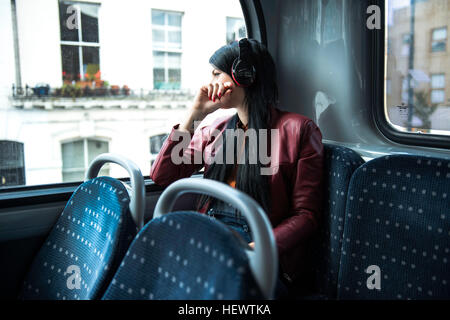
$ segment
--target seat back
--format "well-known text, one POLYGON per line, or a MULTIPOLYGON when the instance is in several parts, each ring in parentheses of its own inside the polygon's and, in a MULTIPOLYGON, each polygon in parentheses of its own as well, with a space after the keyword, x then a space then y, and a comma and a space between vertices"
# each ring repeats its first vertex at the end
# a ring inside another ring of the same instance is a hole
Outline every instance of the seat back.
POLYGON ((137 227, 131 216, 129 209, 130 198, 125 187, 120 181, 107 177, 99 177, 85 182, 76 189, 39 252, 33 262, 24 284, 21 295, 22 299, 42 299, 51 300, 55 299, 68 300, 93 299, 101 297, 112 277, 137 231, 137 227))
POLYGON ((365 164, 354 172, 350 185, 347 204, 339 278, 338 299, 450 299, 449 269, 450 257, 450 160, 402 155, 379 157, 365 164))
POLYGON ((357 153, 350 149, 329 144, 324 144, 325 156, 325 172, 326 172, 324 184, 326 188, 323 215, 317 235, 313 242, 312 248, 313 274, 315 274, 314 294, 323 295, 328 298, 335 298, 337 293, 337 286, 344 220, 348 187, 352 175, 355 170, 365 162, 357 153))
POLYGON ((194 212, 175 212, 153 219, 141 230, 132 244, 105 294, 103 299, 134 300, 164 299, 175 300, 181 299, 186 300, 259 299, 262 295, 249 267, 248 257, 238 238, 223 224, 208 217, 194 212))

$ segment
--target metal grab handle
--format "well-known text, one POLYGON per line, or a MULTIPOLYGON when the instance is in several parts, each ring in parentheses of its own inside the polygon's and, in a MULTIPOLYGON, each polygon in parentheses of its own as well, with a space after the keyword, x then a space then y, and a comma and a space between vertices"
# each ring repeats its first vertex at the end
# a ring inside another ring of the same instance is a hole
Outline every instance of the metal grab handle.
POLYGON ((164 214, 171 212, 176 199, 181 195, 185 193, 198 193, 207 195, 213 197, 230 204, 240 211, 248 221, 255 244, 255 251, 247 251, 249 258, 250 266, 254 276, 265 297, 269 299, 273 298, 274 291, 278 274, 278 256, 276 244, 271 224, 265 212, 257 202, 249 196, 223 183, 208 179, 185 178, 177 181, 172 184, 163 192, 159 198, 155 208, 153 217, 157 218, 164 214))
POLYGON ((145 188, 144 179, 138 166, 130 160, 120 155, 111 153, 105 153, 96 157, 90 164, 86 174, 86 180, 96 178, 102 166, 107 163, 114 163, 118 164, 127 170, 130 175, 131 184, 130 209, 131 215, 139 230, 143 227, 144 214, 145 210, 145 188))

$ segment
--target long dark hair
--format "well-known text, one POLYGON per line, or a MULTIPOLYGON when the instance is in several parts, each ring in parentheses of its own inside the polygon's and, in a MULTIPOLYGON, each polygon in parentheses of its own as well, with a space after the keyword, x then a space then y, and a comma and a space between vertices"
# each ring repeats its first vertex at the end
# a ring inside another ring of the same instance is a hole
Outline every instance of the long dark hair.
MULTIPOLYGON (((245 92, 245 102, 248 108, 248 129, 255 129, 257 133, 261 129, 270 129, 271 114, 270 108, 278 105, 278 89, 276 81, 276 73, 274 61, 265 46, 253 39, 248 39, 251 50, 251 61, 255 68, 256 72, 256 77, 254 82, 251 86, 244 88, 245 92)), ((261 165, 259 161, 255 164, 249 164, 249 144, 245 142, 245 164, 239 164, 237 169, 236 178, 236 188, 246 193, 258 202, 266 212, 270 213, 270 190, 268 176, 261 174, 261 165)), ((218 69, 230 75, 233 62, 239 55, 239 46, 237 41, 219 48, 210 58, 209 63, 218 69)), ((227 164, 224 160, 224 164, 213 162, 205 173, 204 178, 225 182, 227 178, 232 172, 234 168, 234 164, 227 164)), ((226 129, 236 129, 236 125, 239 120, 237 113, 228 122, 226 129)), ((227 160, 226 153, 227 136, 223 134, 222 141, 223 158, 227 160)), ((205 196, 200 198, 199 207, 201 208, 211 199, 205 196)), ((233 157, 236 159, 236 149, 237 143, 233 143, 235 148, 233 157)), ((259 147, 259 134, 257 134, 258 142, 259 147)))

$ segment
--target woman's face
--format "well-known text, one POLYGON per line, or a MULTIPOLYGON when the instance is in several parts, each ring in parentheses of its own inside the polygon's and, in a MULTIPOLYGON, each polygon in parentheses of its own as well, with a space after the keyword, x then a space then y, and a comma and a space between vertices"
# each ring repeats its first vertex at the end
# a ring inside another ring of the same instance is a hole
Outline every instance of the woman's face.
POLYGON ((228 109, 237 107, 244 104, 245 92, 243 88, 236 85, 232 78, 229 74, 224 72, 217 68, 213 68, 212 73, 212 77, 211 84, 221 83, 222 84, 228 82, 232 83, 232 94, 226 97, 222 97, 220 100, 223 105, 222 109, 228 109))

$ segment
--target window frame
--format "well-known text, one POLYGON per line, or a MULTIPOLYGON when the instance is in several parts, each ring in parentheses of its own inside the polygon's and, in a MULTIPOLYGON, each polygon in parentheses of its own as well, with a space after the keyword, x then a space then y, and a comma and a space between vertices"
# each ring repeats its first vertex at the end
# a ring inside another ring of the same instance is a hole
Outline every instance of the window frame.
POLYGON ((441 26, 443 27, 432 28, 430 32, 431 32, 430 41, 430 53, 432 54, 436 54, 443 53, 447 52, 448 36, 448 26, 441 26), (446 32, 446 38, 443 40, 434 40, 433 37, 434 32, 441 29, 444 29, 446 32), (445 46, 444 50, 434 51, 433 50, 433 44, 436 42, 440 42, 438 41, 443 41, 445 42, 445 46))
MULTIPOLYGON (((0 188, 0 208, 4 209, 22 206, 42 204, 46 204, 64 201, 68 201, 75 190, 83 181, 63 183, 65 182, 49 184, 13 186, 0 188)), ((248 37, 257 39, 266 46, 268 45, 266 27, 263 11, 259 0, 239 0, 243 14, 248 37)), ((161 193, 165 188, 155 184, 148 175, 144 177, 145 182, 146 194, 151 193, 161 193)), ((118 180, 129 183, 130 178, 118 178, 118 180)), ((203 176, 203 173, 195 173, 191 177, 198 177, 203 176)))
POLYGON ((169 70, 179 70, 180 74, 179 84, 179 88, 170 90, 179 90, 181 89, 182 77, 181 73, 182 71, 182 52, 167 51, 161 50, 155 50, 154 47, 152 51, 153 53, 153 86, 155 90, 158 90, 155 85, 155 74, 154 76, 155 69, 163 69, 164 71, 164 81, 163 83, 171 85, 170 79, 169 70), (176 68, 170 68, 169 57, 170 53, 175 54, 179 54, 180 64, 180 68, 174 69, 176 68), (154 56, 155 52, 159 52, 163 54, 164 66, 163 68, 156 68, 154 63, 155 59, 154 56))
POLYGON ((387 139, 400 144, 407 145, 429 147, 445 149, 450 149, 450 136, 435 134, 426 134, 402 132, 394 128, 388 121, 385 109, 385 77, 387 69, 386 40, 388 37, 388 31, 386 17, 386 10, 387 0, 378 0, 374 3, 379 5, 382 11, 381 18, 381 29, 377 30, 366 30, 368 38, 369 52, 367 58, 370 62, 370 73, 371 77, 369 82, 371 95, 372 114, 375 124, 378 129, 387 139))
MULTIPOLYGON (((152 31, 151 35, 152 43, 152 62, 153 82, 153 86, 154 90, 158 90, 155 85, 155 76, 154 78, 155 69, 162 69, 160 68, 155 68, 155 57, 154 59, 155 52, 163 53, 164 67, 164 83, 170 84, 169 69, 169 57, 170 53, 179 54, 180 58, 180 65, 182 65, 183 53, 183 20, 184 12, 180 11, 169 10, 155 9, 151 9, 151 25, 152 31), (170 41, 168 36, 170 31, 179 31, 181 35, 179 44, 179 48, 169 46, 170 41), (169 25, 169 14, 172 13, 180 15, 180 26, 173 26, 169 25), (164 25, 154 24, 153 19, 153 12, 159 12, 164 14, 164 25), (155 41, 153 35, 154 30, 164 31, 165 42, 155 41), (162 43, 165 46, 158 46, 162 43)), ((179 88, 169 90, 180 90, 182 85, 182 66, 178 69, 172 69, 175 70, 180 70, 180 75, 179 88)))
POLYGON ((158 12, 164 13, 164 25, 153 24, 153 18, 152 18, 151 23, 152 29, 152 45, 153 51, 170 52, 177 52, 182 53, 182 42, 183 18, 184 12, 180 11, 166 10, 156 9, 152 9, 152 17, 153 17, 153 12, 159 11, 158 12), (180 43, 179 41, 180 47, 178 48, 169 46, 170 41, 169 40, 169 31, 179 31, 181 34, 180 43), (181 17, 181 21, 180 26, 171 26, 168 22, 170 13, 179 14, 181 17), (164 31, 165 41, 163 42, 155 41, 153 38, 153 31, 155 30, 164 31), (164 43, 164 47, 155 47, 155 43, 158 44, 164 43))
MULTIPOLYGON (((59 39, 60 43, 61 51, 61 67, 63 67, 62 46, 69 46, 78 48, 78 53, 79 57, 78 61, 79 63, 78 70, 81 78, 77 81, 86 81, 85 76, 83 68, 83 47, 91 47, 98 48, 99 52, 99 61, 100 59, 100 33, 98 30, 98 42, 87 42, 83 41, 82 32, 83 34, 82 25, 80 2, 74 1, 65 1, 68 2, 72 2, 74 7, 76 8, 78 27, 77 32, 78 30, 78 41, 71 41, 63 40, 59 39)), ((101 6, 99 3, 90 2, 86 4, 97 6, 99 10, 101 6)), ((59 3, 60 1, 58 0, 58 11, 59 9, 59 3)), ((64 75, 62 75, 63 79, 64 81, 64 75)))
MULTIPOLYGON (((108 153, 109 151, 110 143, 110 139, 102 137, 77 137, 79 138, 74 138, 66 140, 60 142, 61 152, 62 165, 61 170, 62 180, 64 176, 64 173, 78 172, 82 169, 85 173, 89 167, 89 140, 96 142, 101 142, 106 143, 108 148, 108 153), (78 142, 79 141, 83 141, 83 167, 76 167, 64 170, 64 156, 62 155, 63 151, 63 145, 70 143, 78 142)), ((101 171, 110 170, 102 167, 101 171)))
MULTIPOLYGON (((46 204, 64 201, 68 201, 73 193, 85 180, 77 182, 68 182, 49 184, 45 184, 29 186, 13 186, 0 188, 0 208, 4 209, 22 206, 46 204)), ((164 187, 157 185, 151 180, 149 176, 144 176, 145 187, 146 193, 156 192, 160 192, 164 190, 164 187)), ((131 185, 130 178, 118 178, 116 179, 131 185)), ((197 173, 195 176, 199 176, 197 173)))
POLYGON ((438 72, 440 73, 436 73, 430 74, 430 100, 430 104, 432 104, 436 103, 436 102, 432 102, 432 98, 433 92, 440 91, 442 91, 444 96, 443 101, 441 102, 437 102, 438 103, 436 104, 445 103, 445 90, 446 76, 445 72, 438 72), (433 77, 436 76, 442 76, 443 78, 444 85, 441 87, 433 87, 433 77))

